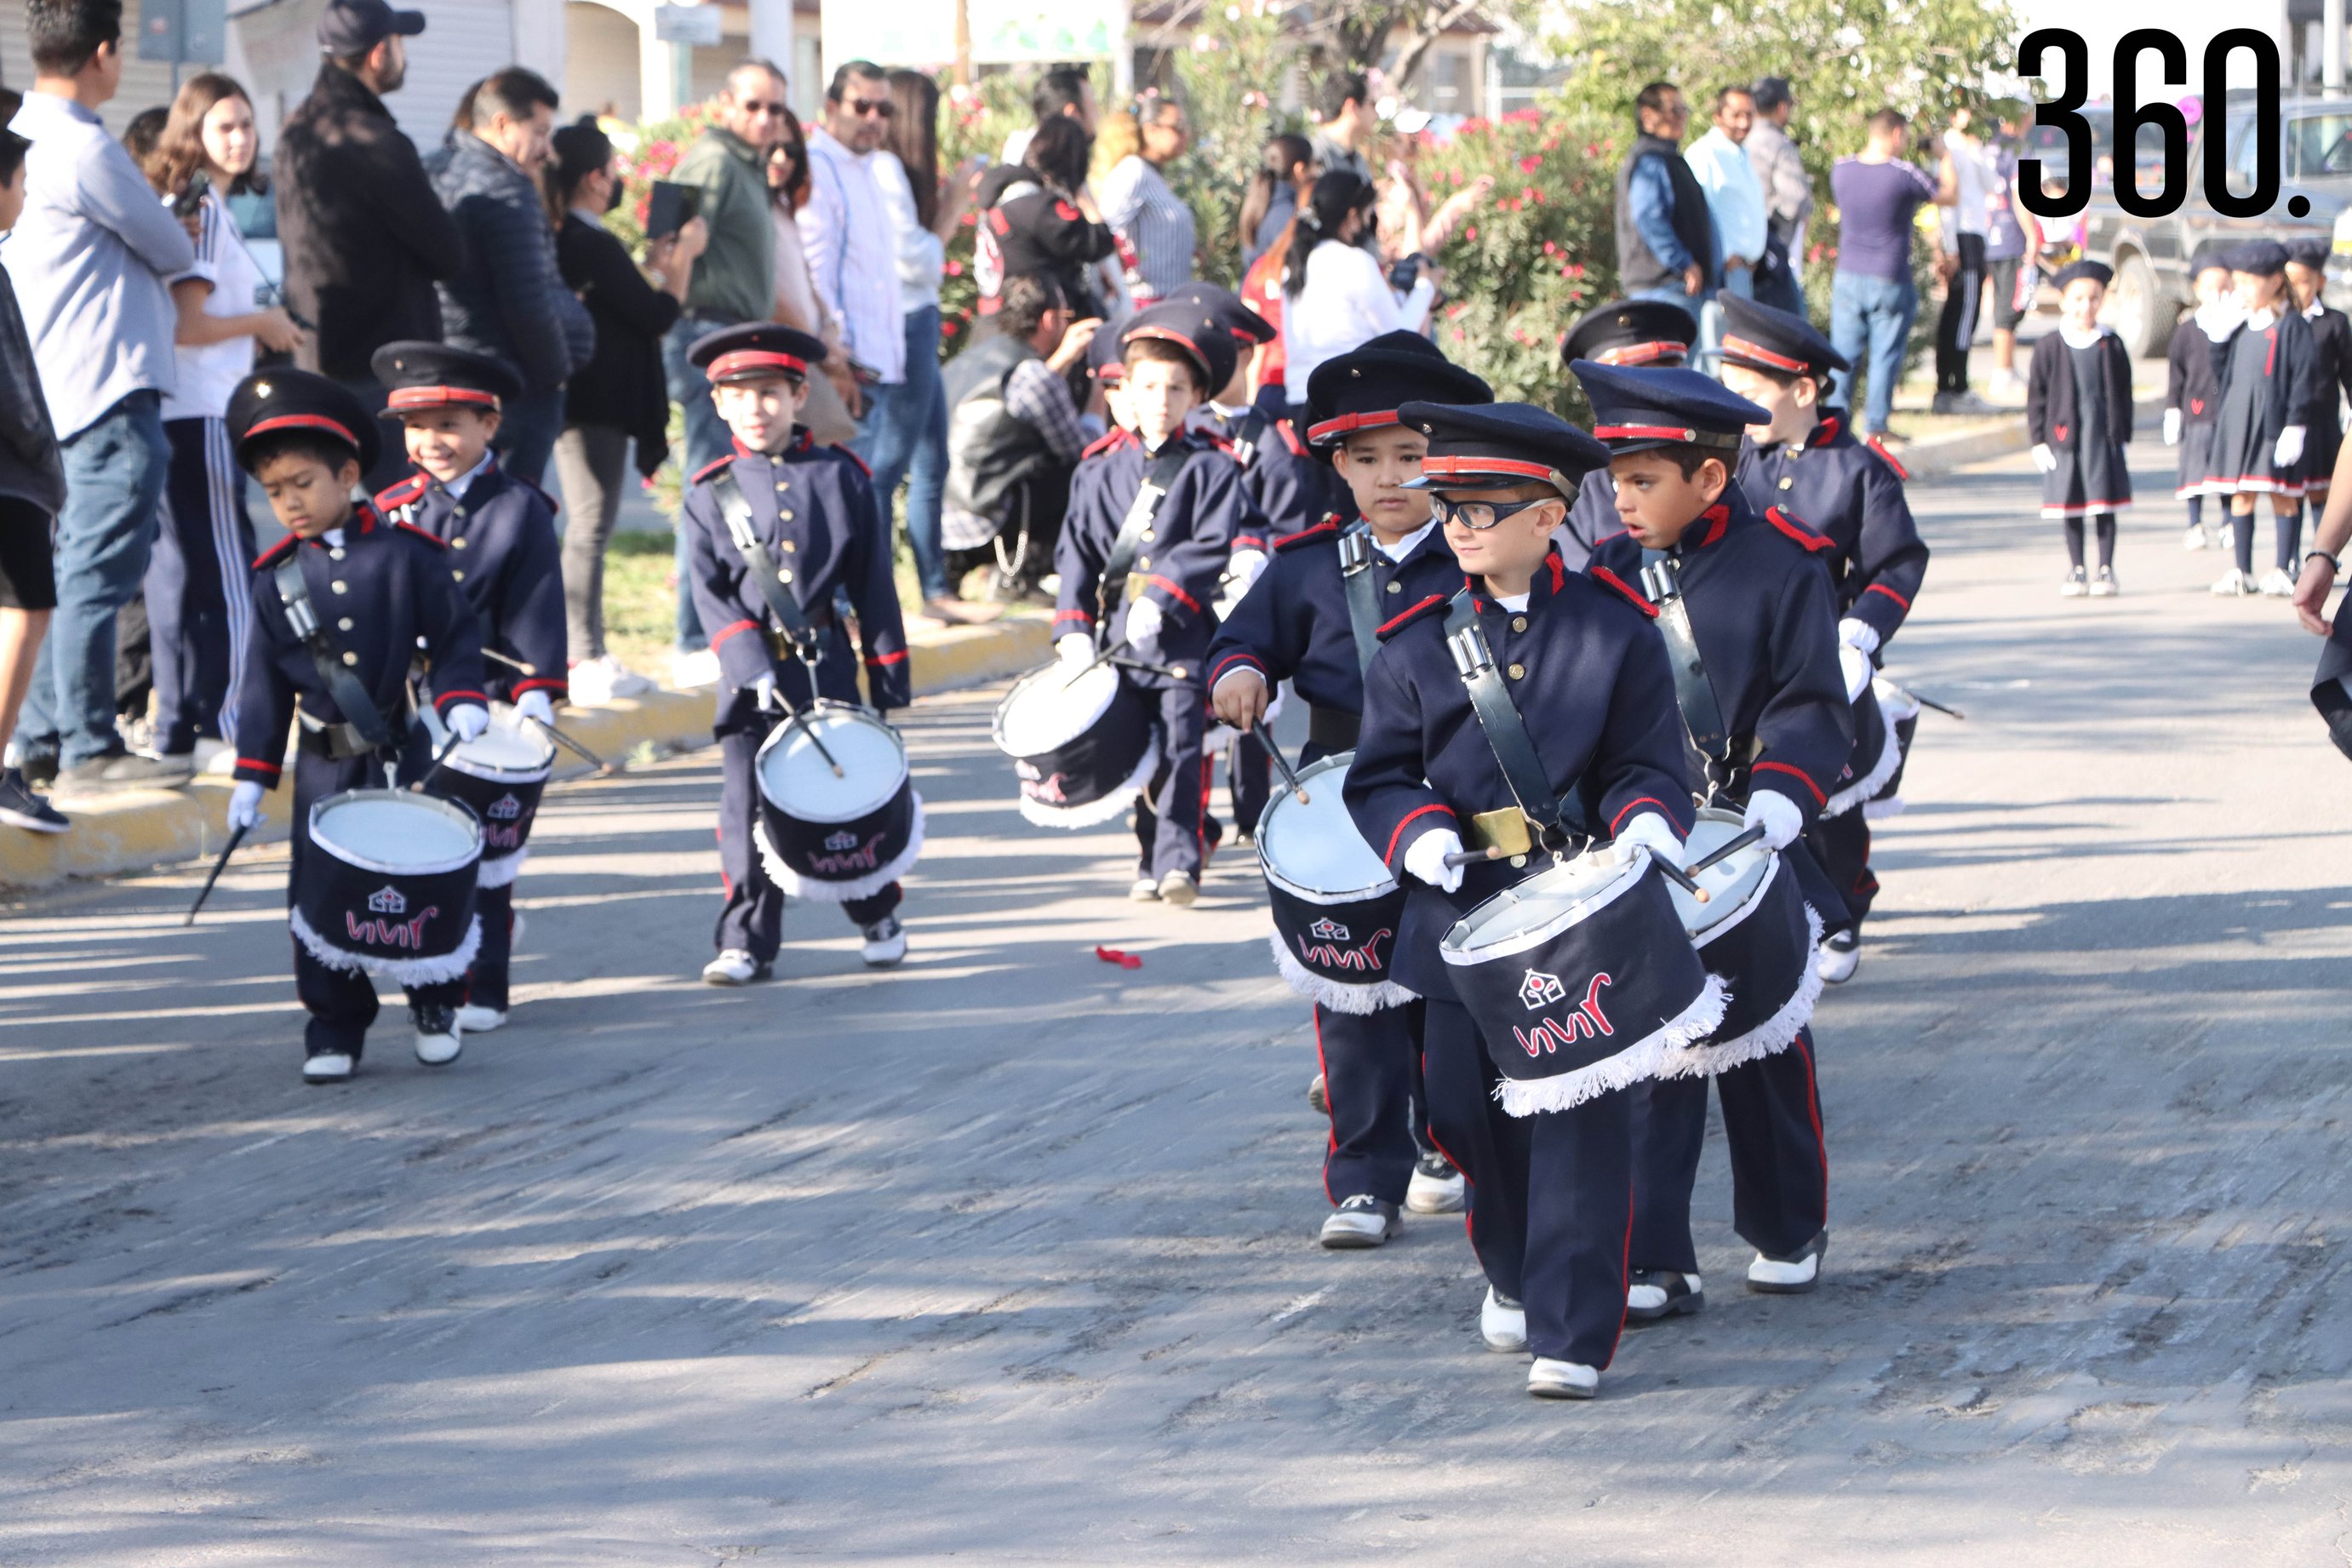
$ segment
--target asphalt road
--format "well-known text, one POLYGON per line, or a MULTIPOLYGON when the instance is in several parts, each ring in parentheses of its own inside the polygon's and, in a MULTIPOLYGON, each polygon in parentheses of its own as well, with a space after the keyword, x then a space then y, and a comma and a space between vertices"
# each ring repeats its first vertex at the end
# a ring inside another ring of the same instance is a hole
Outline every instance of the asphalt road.
MULTIPOLYGON (((1529 1401, 1520 1363, 1478 1348, 1478 1280, 1456 1220, 1422 1220, 1381 1253, 1324 1253, 1305 1011, 1269 973, 1255 879, 1226 858, 1192 913, 1129 905, 1123 832, 1054 837, 1020 822, 981 693, 919 703, 909 719, 932 834, 908 909, 918 963, 869 979, 835 911, 795 910, 777 984, 737 994, 695 984, 717 905, 709 755, 557 792, 539 818, 516 1023, 429 1074, 389 1026, 352 1086, 303 1087, 277 860, 233 870, 202 926, 179 928, 193 877, 156 876, 39 899, 0 921, 0 1564, 691 1564, 737 1560, 1855 1564, 2344 1563, 2352 1536, 2345 1181, 2346 773, 2302 695, 2315 647, 2277 603, 2210 600, 2215 557, 2183 553, 2168 499, 2127 520, 2118 601, 2060 601, 2058 543, 2020 459, 1916 493, 1937 557, 1895 671, 1970 716, 1927 721, 1880 859, 1887 889, 1857 980, 1826 998, 1818 1023, 1833 1171, 1826 1286, 1806 1299, 1744 1296, 1718 1148, 1702 1174, 1706 1314, 1628 1335, 1596 1405, 1529 1401), (1143 955, 1135 972, 1097 961, 1098 942, 1143 955)), ((2143 490, 2169 494, 2162 452, 2141 449, 2143 490)))

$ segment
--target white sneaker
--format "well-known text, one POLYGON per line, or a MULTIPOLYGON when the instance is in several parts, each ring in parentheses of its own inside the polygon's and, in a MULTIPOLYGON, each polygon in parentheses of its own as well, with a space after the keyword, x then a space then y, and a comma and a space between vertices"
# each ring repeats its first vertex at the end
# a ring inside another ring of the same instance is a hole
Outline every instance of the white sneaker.
POLYGON ((2110 597, 2119 595, 2119 584, 2111 567, 2102 566, 2090 584, 2089 595, 2096 597, 2110 597))
POLYGON ((2265 596, 2283 597, 2292 597, 2296 583, 2282 570, 2274 568, 2262 577, 2258 585, 2260 594, 2265 596))
POLYGON ((673 687, 685 689, 717 684, 722 672, 715 650, 706 648, 688 652, 679 652, 672 655, 671 679, 673 687))
POLYGON ((1143 902, 1160 901, 1160 889, 1158 880, 1147 875, 1139 878, 1130 887, 1129 897, 1133 901, 1143 902))
POLYGON ((618 698, 635 697, 655 689, 653 680, 627 668, 614 656, 608 653, 573 664, 568 673, 571 700, 585 704, 602 704, 618 698))
POLYGON ((2067 576, 2063 581, 2059 591, 2062 597, 2084 597, 2089 591, 2087 575, 2084 568, 2077 566, 2070 569, 2067 576))
POLYGON ((1817 970, 1826 984, 1842 984, 1850 980, 1859 967, 1859 938, 1850 930, 1837 932, 1827 938, 1821 944, 1817 960, 1817 970))
POLYGON ((864 963, 870 968, 890 968, 903 961, 908 952, 908 941, 903 925, 894 914, 887 914, 876 923, 863 928, 864 941, 861 956, 864 963))
POLYGON ((1156 889, 1159 900, 1180 908, 1192 906, 1198 900, 1199 881, 1192 874, 1180 870, 1171 870, 1160 879, 1156 889))
POLYGON ((236 764, 236 749, 232 743, 215 739, 200 737, 195 741, 193 752, 193 763, 197 773, 211 775, 227 775, 234 773, 236 764))
POLYGON ((1451 1165, 1442 1154, 1422 1154, 1409 1181, 1404 1207, 1411 1212, 1432 1215, 1459 1213, 1466 1206, 1466 1182, 1462 1173, 1451 1165))
POLYGON ((726 986, 742 986, 765 976, 771 966, 756 963, 747 950, 729 949, 721 952, 702 969, 701 975, 706 984, 726 986))
POLYGON ((2246 596, 2254 592, 2253 584, 2248 574, 2233 567, 2211 584, 2210 592, 2216 596, 2246 596))
POLYGON ((1989 395, 1997 398, 2013 398, 2022 396, 2025 390, 2024 384, 2014 373, 1997 370, 1990 378, 1987 389, 1989 395))
POLYGON ((457 1027, 462 1035, 484 1034, 497 1030, 507 1021, 508 1013, 504 1010, 469 1004, 457 1008, 456 1016, 457 1027))
POLYGON ((1696 1313, 1706 1307, 1702 1276, 1668 1270, 1637 1271, 1628 1288, 1627 1318, 1636 1321, 1654 1321, 1668 1316, 1696 1313))
POLYGON ((1343 1201, 1324 1222, 1318 1236, 1321 1246, 1334 1249, 1361 1249, 1380 1247, 1401 1229, 1396 1206, 1367 1194, 1357 1194, 1343 1201))
POLYGON ((411 1009, 415 1030, 414 1050, 416 1059, 424 1065, 441 1066, 455 1061, 462 1052, 461 1027, 455 1009, 438 1006, 417 1006, 411 1009))
POLYGON ((2181 542, 2183 550, 2193 552, 2207 550, 2210 543, 2206 531, 2202 524, 2193 523, 2187 526, 2181 542))
POLYGON ((1501 1353, 1521 1353, 1527 1350, 1526 1319, 1523 1305, 1500 1295, 1489 1285, 1480 1313, 1480 1334, 1487 1349, 1501 1353))
POLYGON ((1748 1289, 1756 1293, 1779 1294, 1810 1293, 1818 1283, 1820 1265, 1826 1248, 1827 1234, 1825 1230, 1811 1240, 1794 1257, 1774 1259, 1759 1253, 1748 1267, 1747 1279, 1748 1289))
POLYGON ((303 1079, 309 1083, 337 1083, 350 1080, 355 1070, 357 1058, 352 1053, 331 1051, 311 1054, 306 1058, 302 1070, 303 1079))
POLYGON ((1531 1365, 1528 1379, 1528 1393, 1538 1398, 1586 1400, 1597 1396, 1599 1372, 1591 1366, 1558 1359, 1537 1357, 1531 1365))

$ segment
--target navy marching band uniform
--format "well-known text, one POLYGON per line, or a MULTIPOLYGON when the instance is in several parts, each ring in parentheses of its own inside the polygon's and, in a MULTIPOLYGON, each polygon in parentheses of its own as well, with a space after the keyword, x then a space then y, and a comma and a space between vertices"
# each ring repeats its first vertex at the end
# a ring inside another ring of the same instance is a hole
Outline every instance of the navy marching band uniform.
MULTIPOLYGON (((1302 765, 1354 747, 1364 703, 1362 664, 1342 561, 1342 534, 1360 532, 1377 620, 1457 587, 1462 574, 1433 518, 1393 555, 1361 521, 1343 526, 1334 515, 1276 541, 1268 567, 1219 629, 1207 656, 1208 689, 1241 669, 1255 670, 1270 694, 1286 679, 1309 706, 1308 737, 1298 759, 1302 765)), ((1426 1100, 1419 1082, 1421 1006, 1416 1003, 1363 1014, 1337 1011, 1318 1001, 1313 1012, 1331 1131, 1324 1163, 1324 1190, 1333 1205, 1370 1196, 1391 1224, 1406 1195, 1418 1154, 1415 1134, 1426 1126, 1413 1124, 1412 1102, 1426 1100)), ((1395 425, 1399 405, 1416 397, 1470 404, 1492 401, 1485 382, 1452 364, 1423 337, 1395 331, 1318 367, 1308 387, 1309 434, 1318 446, 1339 444, 1351 430, 1395 425)))
MULTIPOLYGON (((1669 300, 1619 300, 1596 307, 1573 324, 1561 342, 1560 357, 1564 366, 1582 359, 1610 365, 1670 367, 1684 365, 1699 329, 1689 312, 1669 300)), ((1569 569, 1581 571, 1595 544, 1622 529, 1614 506, 1613 488, 1603 472, 1595 481, 1581 486, 1562 528, 1554 534, 1569 569)))
MULTIPOLYGON (((774 456, 737 448, 693 476, 682 510, 695 602, 721 667, 713 722, 724 769, 718 832, 726 895, 714 936, 719 952, 742 952, 762 971, 779 950, 785 895, 768 876, 752 838, 760 809, 755 759, 779 716, 761 710, 758 687, 769 677, 782 700, 797 709, 816 697, 856 704, 858 654, 834 608, 842 591, 856 613, 871 707, 884 712, 910 701, 908 658, 887 532, 865 464, 843 447, 815 446, 804 427, 774 456), (779 563, 819 643, 814 675, 798 657, 781 650, 784 633, 729 531, 717 482, 730 475, 749 508, 751 531, 779 563)), ((803 375, 824 356, 822 342, 792 329, 758 322, 713 331, 694 343, 689 355, 718 384, 803 375)), ((893 919, 902 890, 895 881, 871 896, 842 904, 850 920, 868 933, 893 919)))
MULTIPOLYGON (((297 725, 289 901, 308 858, 318 853, 308 834, 312 804, 344 790, 384 787, 386 766, 395 766, 403 782, 422 775, 426 754, 410 716, 412 664, 422 658, 433 689, 432 706, 444 716, 459 704, 487 704, 478 618, 448 573, 446 547, 420 530, 392 521, 361 501, 339 531, 306 542, 290 533, 252 564, 253 636, 241 676, 235 778, 268 790, 279 782, 289 727, 297 725), (399 752, 394 757, 369 744, 334 699, 308 643, 293 629, 274 574, 288 559, 297 561, 310 602, 399 752)), ((338 384, 305 372, 273 370, 247 377, 232 396, 226 423, 241 465, 249 467, 257 444, 277 431, 313 431, 348 447, 363 474, 375 463, 380 441, 376 418, 338 384)), ((292 945, 298 995, 309 1013, 305 1048, 310 1058, 349 1058, 336 1077, 348 1076, 379 1007, 374 985, 365 972, 322 963, 298 937, 292 945)), ((448 1034, 465 984, 457 977, 408 990, 420 1036, 448 1034)))
MULTIPOLYGON (((1368 676, 1361 732, 1344 795, 1358 828, 1409 889, 1396 946, 1395 980, 1425 997, 1424 1058, 1433 1138, 1471 1183, 1470 1236, 1496 1308, 1524 1303, 1526 1347, 1539 1357, 1601 1369, 1610 1363, 1623 1323, 1632 1187, 1631 1097, 1609 1091, 1568 1110, 1512 1118, 1496 1102, 1499 1074, 1468 1013, 1455 998, 1438 944, 1461 914, 1538 869, 1497 859, 1467 866, 1458 889, 1448 894, 1402 871, 1409 848, 1423 833, 1465 829, 1478 814, 1517 807, 1443 636, 1448 595, 1428 595, 1386 624, 1368 676)), ((1552 788, 1564 793, 1580 829, 1601 838, 1624 835, 1642 816, 1656 815, 1678 839, 1688 827, 1690 792, 1668 658, 1643 616, 1614 593, 1567 570, 1555 552, 1536 574, 1525 609, 1507 609, 1475 578, 1465 589, 1497 663, 1507 672, 1552 788)), ((1518 485, 1543 472, 1565 496, 1607 456, 1595 441, 1546 412, 1516 404, 1465 409, 1410 403, 1399 414, 1432 437, 1422 483, 1433 489, 1518 485)))
MULTIPOLYGON (((1587 571, 1654 619, 1643 567, 1661 561, 1674 574, 1727 740, 1727 759, 1695 758, 1703 774, 1701 803, 1745 808, 1753 792, 1774 791, 1795 808, 1795 821, 1812 821, 1853 749, 1852 725, 1830 582, 1820 563, 1832 545, 1774 507, 1759 512, 1738 486, 1730 484, 1667 552, 1651 552, 1622 531, 1596 549, 1587 571)), ((1769 1261, 1798 1261, 1826 1228, 1826 1166, 1810 1026, 1783 1047, 1717 1074, 1734 1179, 1735 1230, 1769 1261)), ((1689 1211, 1706 1123, 1706 1078, 1652 1079, 1634 1086, 1636 1173, 1631 1266, 1637 1315, 1661 1316, 1699 1306, 1689 1211)), ((1617 371, 1585 363, 1574 367, 1596 414, 1596 434, 1619 455, 1685 444, 1711 448, 1728 467, 1748 423, 1763 423, 1766 412, 1692 370, 1617 371), (1694 440, 1679 444, 1660 433, 1677 428, 1694 440)), ((1806 852, 1793 841, 1781 853, 1803 889, 1806 852)), ((1807 942, 1807 990, 1818 991, 1807 942)), ((1744 976, 1724 975, 1736 995, 1744 976)))
MULTIPOLYGON (((495 453, 486 453, 479 467, 447 486, 422 471, 380 493, 374 504, 390 519, 419 529, 449 546, 448 572, 473 606, 480 624, 488 690, 509 703, 539 689, 555 702, 566 696, 567 641, 564 598, 553 504, 538 487, 502 471, 495 453)), ((499 362, 488 356, 428 342, 386 343, 373 358, 373 373, 388 390, 389 414, 452 405, 497 411, 522 391, 520 381, 499 362)), ((468 984, 467 1004, 503 1013, 508 1007, 513 918, 513 882, 484 880, 478 887, 477 905, 484 938, 468 984)), ((520 869, 520 855, 509 858, 509 878, 520 869)))

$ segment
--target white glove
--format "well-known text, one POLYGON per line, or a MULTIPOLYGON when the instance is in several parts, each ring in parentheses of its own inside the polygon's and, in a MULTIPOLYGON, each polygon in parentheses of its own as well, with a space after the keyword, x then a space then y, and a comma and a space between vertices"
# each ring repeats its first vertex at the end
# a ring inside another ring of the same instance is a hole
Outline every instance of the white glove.
POLYGON ((1158 643, 1164 626, 1164 616, 1159 603, 1147 597, 1139 597, 1128 607, 1123 627, 1124 638, 1129 647, 1139 658, 1149 660, 1156 658, 1159 651, 1158 643))
POLYGON ((1087 633, 1075 632, 1062 635, 1055 642, 1055 652, 1060 660, 1067 664, 1081 665, 1092 662, 1096 651, 1092 637, 1087 633))
POLYGON ((1759 826, 1764 828, 1764 844, 1777 850, 1786 847, 1799 837, 1803 827, 1803 813, 1794 802, 1776 790, 1759 788, 1751 792, 1744 815, 1743 828, 1759 826))
POLYGON ((1637 845, 1649 849, 1653 857, 1680 868, 1688 858, 1685 846, 1668 820, 1659 812, 1644 811, 1633 818, 1614 840, 1620 847, 1629 848, 1637 845))
POLYGON ((1264 551, 1245 548, 1235 552, 1230 557, 1226 573, 1233 596, 1237 598, 1254 585, 1266 568, 1269 560, 1264 551))
POLYGON ((1874 654, 1881 644, 1881 636, 1877 629, 1867 622, 1854 617, 1845 617, 1837 622, 1837 631, 1841 644, 1844 647, 1853 648, 1866 657, 1874 654))
POLYGON ((2175 446, 2179 444, 2183 421, 2182 411, 2177 407, 2165 409, 2163 419, 2163 443, 2167 446, 2175 446))
POLYGON ((775 678, 772 672, 764 672, 755 679, 751 688, 755 698, 755 705, 761 711, 772 711, 777 708, 775 678))
POLYGON ((2305 427, 2301 426, 2289 426, 2283 428, 2277 439, 2273 453, 2274 465, 2280 468, 2291 467, 2299 461, 2305 451, 2306 434, 2305 427))
POLYGON ((460 742, 469 742, 481 736, 488 727, 490 716, 487 708, 477 703, 461 703, 451 708, 446 716, 447 728, 460 738, 460 742))
POLYGON ((1407 847, 1403 864, 1407 873, 1439 889, 1450 892, 1459 889, 1464 879, 1464 867, 1446 865, 1446 857, 1461 852, 1464 847, 1456 831, 1449 828, 1438 828, 1423 832, 1407 847))
POLYGON ((535 689, 520 696, 514 703, 515 710, 520 716, 546 723, 553 722, 554 711, 552 701, 544 689, 535 689))
POLYGON ((2032 449, 2032 458, 2038 468, 2044 473, 2053 472, 2058 466, 2058 458, 2047 444, 2035 444, 2032 449))
POLYGON ((230 829, 251 828, 258 824, 261 816, 260 806, 265 792, 261 784, 249 781, 239 781, 234 786, 227 808, 226 822, 230 829))
POLYGON ((1842 646, 1840 649, 1841 668, 1849 703, 1857 701, 1862 692, 1870 683, 1874 672, 1870 658, 1850 646, 1842 646))

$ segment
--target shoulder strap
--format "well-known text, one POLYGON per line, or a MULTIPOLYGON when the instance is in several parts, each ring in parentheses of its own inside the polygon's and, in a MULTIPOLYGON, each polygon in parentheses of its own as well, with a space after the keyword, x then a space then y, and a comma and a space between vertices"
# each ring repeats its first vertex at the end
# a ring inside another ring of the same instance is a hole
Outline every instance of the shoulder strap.
POLYGON ((1155 460, 1138 490, 1112 545, 1097 584, 1097 626, 1108 627, 1113 609, 1129 595, 1128 576, 1140 551, 1143 536, 1181 470, 1193 453, 1181 443, 1171 443, 1155 460))
POLYGON ((299 546, 273 569, 273 579, 291 627, 311 657, 328 693, 349 724, 372 748, 389 749, 392 736, 381 710, 345 661, 344 652, 319 617, 301 575, 299 546))
POLYGON ((1342 531, 1337 542, 1351 633, 1356 648, 1360 676, 1366 672, 1378 646, 1379 610, 1373 561, 1373 540, 1368 524, 1360 523, 1342 531))
POLYGON ((1692 744, 1711 762, 1720 764, 1727 763, 1732 747, 1717 699, 1705 670, 1679 585, 1679 560, 1662 552, 1644 550, 1641 578, 1643 591, 1658 611, 1654 622, 1667 647, 1679 708, 1692 744))
POLYGON ((1232 457, 1244 471, 1252 466, 1268 424, 1264 409, 1253 404, 1235 426, 1232 447, 1232 457))
POLYGON ((755 534, 750 505, 730 466, 710 479, 713 494, 731 539, 743 558, 750 574, 798 657, 812 666, 821 660, 824 648, 792 588, 782 578, 772 555, 755 534))
POLYGON ((1467 588, 1454 595, 1445 616, 1445 642, 1472 703, 1474 712, 1523 815, 1539 829, 1543 847, 1555 851, 1564 849, 1570 836, 1582 831, 1581 815, 1564 806, 1561 795, 1554 792, 1525 723, 1497 669, 1467 588))

